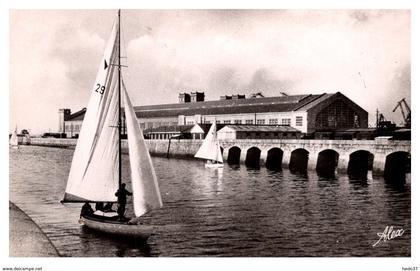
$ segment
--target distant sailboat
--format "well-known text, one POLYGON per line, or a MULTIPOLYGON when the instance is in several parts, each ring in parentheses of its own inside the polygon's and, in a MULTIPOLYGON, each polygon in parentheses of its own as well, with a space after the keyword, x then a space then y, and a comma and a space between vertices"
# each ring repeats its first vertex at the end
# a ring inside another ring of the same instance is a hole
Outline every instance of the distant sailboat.
POLYGON ((219 168, 223 167, 223 159, 219 142, 217 138, 217 134, 216 123, 214 122, 209 130, 207 135, 202 144, 197 152, 194 157, 208 160, 207 161, 204 167, 211 168, 219 168))
MULTIPOLYGON (((124 103, 128 140, 129 155, 131 174, 131 187, 133 195, 134 214, 138 217, 154 209, 162 207, 162 202, 155 171, 132 105, 121 77, 120 50, 120 11, 118 11, 118 19, 114 25, 111 36, 106 46, 104 56, 100 64, 99 69, 86 112, 73 158, 63 202, 117 202, 116 190, 122 187, 121 174, 121 95, 124 103)), ((147 238, 153 230, 153 226, 132 224, 135 219, 131 221, 119 221, 118 217, 115 212, 107 215, 90 214, 86 215, 82 214, 79 222, 87 227, 107 233, 147 238)))
POLYGON ((19 148, 18 141, 17 131, 17 127, 15 127, 15 130, 14 130, 10 139, 10 142, 9 143, 12 148, 19 148))

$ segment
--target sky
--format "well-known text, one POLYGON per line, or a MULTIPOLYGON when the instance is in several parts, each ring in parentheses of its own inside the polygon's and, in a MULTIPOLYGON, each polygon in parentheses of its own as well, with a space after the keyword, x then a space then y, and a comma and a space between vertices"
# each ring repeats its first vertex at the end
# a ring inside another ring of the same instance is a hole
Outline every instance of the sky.
MULTIPOLYGON (((377 108, 389 120, 402 124, 401 111, 392 112, 398 101, 404 97, 411 106, 411 85, 410 10, 122 10, 122 47, 123 62, 129 67, 124 69, 123 74, 128 91, 134 105, 177 103, 179 92, 204 91, 206 100, 218 100, 220 95, 262 93, 266 96, 279 96, 282 91, 289 95, 304 94, 335 93, 339 91, 369 112, 369 124, 375 124, 375 113, 377 108)), ((9 55, 10 114, 9 129, 29 129, 32 134, 58 131, 58 109, 69 108, 74 112, 86 107, 105 45, 116 17, 116 10, 10 10, 9 55)))

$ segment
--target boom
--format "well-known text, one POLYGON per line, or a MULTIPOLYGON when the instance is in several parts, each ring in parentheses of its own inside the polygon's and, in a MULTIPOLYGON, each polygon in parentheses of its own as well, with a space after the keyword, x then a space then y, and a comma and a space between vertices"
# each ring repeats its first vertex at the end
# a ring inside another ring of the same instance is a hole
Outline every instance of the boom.
POLYGON ((404 126, 407 128, 410 128, 411 126, 411 109, 405 100, 405 98, 404 98, 399 101, 398 101, 396 106, 393 110, 394 113, 397 109, 399 107, 401 111, 403 118, 404 122, 404 126), (404 112, 404 108, 405 107, 405 111, 407 112, 404 112), (403 104, 405 106, 403 108, 403 104))

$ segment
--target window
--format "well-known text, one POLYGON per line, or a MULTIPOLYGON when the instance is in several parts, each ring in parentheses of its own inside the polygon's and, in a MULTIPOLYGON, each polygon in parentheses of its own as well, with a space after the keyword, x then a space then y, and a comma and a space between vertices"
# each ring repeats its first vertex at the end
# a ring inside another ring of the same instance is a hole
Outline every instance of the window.
POLYGON ((286 119, 282 119, 282 125, 286 125, 290 126, 291 122, 291 119, 289 118, 284 118, 286 119))
POLYGON ((257 122, 257 124, 264 125, 265 124, 265 120, 263 119, 258 119, 257 122))
MULTIPOLYGON (((354 116, 356 113, 349 105, 348 103, 342 100, 337 100, 317 114, 315 123, 317 127, 321 128, 325 127, 344 128, 350 128, 355 127, 355 118, 354 116)), ((361 125, 360 115, 358 119, 358 124, 361 125)))
POLYGON ((269 124, 272 125, 278 124, 278 119, 269 119, 269 124))
POLYGON ((187 121, 187 125, 191 125, 195 123, 192 121, 187 121))
POLYGON ((234 120, 234 124, 242 124, 242 120, 234 120))
POLYGON ((354 125, 353 126, 357 128, 361 127, 360 126, 359 117, 357 114, 354 114, 354 125))
POLYGON ((245 119, 245 124, 253 124, 253 120, 251 119, 247 119, 246 121, 245 119))
POLYGON ((296 126, 302 126, 303 124, 303 117, 301 116, 296 116, 296 126))
POLYGON ((328 127, 336 127, 336 120, 335 116, 332 115, 327 117, 328 123, 328 127))
POLYGON ((224 120, 223 123, 226 124, 230 124, 232 122, 229 120, 224 120))
POLYGON ((216 124, 220 124, 220 120, 216 120, 216 124))

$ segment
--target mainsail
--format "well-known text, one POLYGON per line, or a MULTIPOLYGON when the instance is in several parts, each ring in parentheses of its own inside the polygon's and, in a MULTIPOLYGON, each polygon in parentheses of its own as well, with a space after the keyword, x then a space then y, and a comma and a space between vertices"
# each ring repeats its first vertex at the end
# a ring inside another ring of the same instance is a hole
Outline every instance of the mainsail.
POLYGON ((156 175, 152 163, 151 158, 145 143, 144 138, 127 92, 123 82, 123 87, 124 107, 126 120, 129 152, 129 156, 131 171, 131 176, 133 195, 133 202, 135 215, 140 216, 148 211, 162 207, 162 202, 156 175))
POLYGON ((17 127, 16 127, 10 139, 10 145, 13 146, 18 146, 18 140, 17 131, 17 127))
POLYGON ((205 159, 212 160, 223 163, 223 159, 219 143, 217 138, 217 134, 216 123, 214 122, 211 127, 206 137, 203 142, 203 143, 195 155, 196 158, 200 158, 205 159))
MULTIPOLYGON (((89 102, 74 155, 63 202, 76 201, 90 201, 94 202, 107 201, 116 201, 115 193, 118 189, 119 171, 119 144, 120 138, 118 126, 119 118, 119 103, 118 64, 119 51, 118 30, 118 22, 114 25, 111 37, 107 44, 104 55, 89 102)), ((121 95, 124 102, 128 140, 129 157, 130 161, 134 211, 136 216, 140 216, 151 210, 162 207, 162 202, 155 171, 132 105, 122 81, 121 95)))
POLYGON ((63 201, 116 201, 115 193, 118 188, 118 177, 119 164, 118 160, 119 150, 118 144, 119 140, 118 121, 119 108, 118 99, 118 67, 112 63, 117 63, 118 59, 118 37, 119 21, 114 23, 111 36, 107 43, 92 92, 79 136, 78 142, 75 150, 67 184, 65 196, 63 201))

